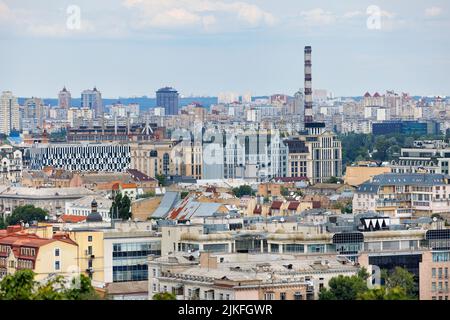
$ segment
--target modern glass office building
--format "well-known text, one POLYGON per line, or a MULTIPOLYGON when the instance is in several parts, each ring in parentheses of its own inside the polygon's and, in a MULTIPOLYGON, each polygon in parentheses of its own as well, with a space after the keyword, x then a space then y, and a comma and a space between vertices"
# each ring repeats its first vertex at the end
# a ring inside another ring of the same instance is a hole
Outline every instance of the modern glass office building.
POLYGON ((161 246, 159 241, 147 241, 145 242, 134 242, 122 243, 118 242, 113 244, 113 282, 138 281, 148 280, 148 276, 147 259, 149 255, 161 256, 161 246))
POLYGON ((163 107, 165 110, 165 114, 168 115, 177 115, 178 113, 179 94, 178 93, 174 88, 170 87, 166 87, 159 89, 156 93, 157 107, 163 107))

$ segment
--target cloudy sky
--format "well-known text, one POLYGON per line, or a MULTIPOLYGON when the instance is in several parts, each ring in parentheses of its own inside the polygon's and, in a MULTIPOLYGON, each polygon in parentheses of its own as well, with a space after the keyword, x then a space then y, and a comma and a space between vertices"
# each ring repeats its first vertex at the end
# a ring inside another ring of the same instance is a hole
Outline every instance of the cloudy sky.
POLYGON ((251 92, 255 95, 278 93, 292 94, 303 85, 303 47, 311 44, 313 48, 313 87, 331 90, 336 95, 360 95, 367 91, 383 91, 391 89, 421 95, 450 95, 450 6, 446 0, 417 1, 413 0, 378 1, 352 0, 345 1, 303 0, 28 0, 0 0, 0 90, 11 90, 18 96, 55 97, 62 86, 66 85, 76 98, 84 88, 97 86, 105 97, 153 95, 155 90, 164 85, 174 86, 184 95, 216 95, 220 92, 251 92))

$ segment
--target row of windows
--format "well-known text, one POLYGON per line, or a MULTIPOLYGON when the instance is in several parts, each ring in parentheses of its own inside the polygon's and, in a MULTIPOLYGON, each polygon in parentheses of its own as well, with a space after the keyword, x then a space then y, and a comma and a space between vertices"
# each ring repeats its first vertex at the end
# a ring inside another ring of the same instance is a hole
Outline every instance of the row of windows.
POLYGON ((444 282, 440 282, 436 283, 437 282, 432 282, 432 292, 437 292, 435 291, 444 292, 449 292, 448 283, 449 282, 442 283, 444 282))

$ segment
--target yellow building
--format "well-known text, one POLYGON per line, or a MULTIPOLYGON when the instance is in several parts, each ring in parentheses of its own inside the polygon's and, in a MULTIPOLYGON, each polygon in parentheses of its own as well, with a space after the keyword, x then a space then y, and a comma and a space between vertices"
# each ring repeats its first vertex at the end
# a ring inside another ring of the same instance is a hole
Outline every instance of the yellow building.
POLYGON ((12 230, 5 236, 0 238, 0 278, 8 274, 12 274, 21 269, 31 269, 36 275, 34 280, 41 281, 54 276, 62 276, 69 278, 76 275, 78 266, 77 259, 78 245, 66 235, 62 235, 48 239, 23 231, 15 232, 12 230))
POLYGON ((102 231, 92 230, 75 230, 69 232, 69 237, 78 245, 77 260, 77 264, 81 273, 91 278, 94 287, 102 286, 104 282, 104 234, 102 231))
POLYGON ((61 275, 68 278, 79 274, 83 274, 91 278, 94 287, 102 287, 104 282, 104 263, 103 232, 94 230, 77 230, 66 233, 53 233, 52 225, 48 224, 41 224, 37 226, 24 229, 20 226, 11 226, 4 232, 0 234, 0 278, 7 274, 11 274, 20 269, 32 269, 36 274, 36 280, 39 281, 54 275, 61 275))

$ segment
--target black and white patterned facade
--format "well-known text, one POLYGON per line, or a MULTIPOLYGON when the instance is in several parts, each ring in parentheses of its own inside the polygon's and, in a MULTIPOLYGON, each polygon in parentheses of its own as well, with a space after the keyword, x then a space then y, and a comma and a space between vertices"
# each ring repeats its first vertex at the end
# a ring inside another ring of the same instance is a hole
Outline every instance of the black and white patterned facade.
POLYGON ((123 144, 55 144, 53 145, 37 145, 32 147, 30 151, 30 169, 35 170, 40 170, 47 166, 71 171, 88 172, 125 172, 129 167, 131 160, 130 146, 123 144))

